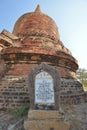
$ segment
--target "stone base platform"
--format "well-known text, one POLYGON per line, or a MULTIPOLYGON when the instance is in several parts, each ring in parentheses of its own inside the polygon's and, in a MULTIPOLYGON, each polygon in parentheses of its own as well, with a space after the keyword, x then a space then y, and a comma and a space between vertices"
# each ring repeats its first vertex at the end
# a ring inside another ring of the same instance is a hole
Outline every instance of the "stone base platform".
POLYGON ((25 130, 69 130, 69 126, 68 122, 65 122, 64 119, 64 115, 60 113, 57 111, 53 111, 39 110, 31 110, 33 111, 29 111, 28 118, 24 123, 24 126, 25 130))

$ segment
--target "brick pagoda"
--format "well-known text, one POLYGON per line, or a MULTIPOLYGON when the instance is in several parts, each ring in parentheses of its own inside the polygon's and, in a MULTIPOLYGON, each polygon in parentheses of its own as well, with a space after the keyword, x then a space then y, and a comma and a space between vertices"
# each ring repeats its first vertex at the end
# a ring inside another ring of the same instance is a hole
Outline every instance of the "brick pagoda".
POLYGON ((54 20, 50 17, 42 12, 39 5, 38 5, 35 11, 33 12, 27 13, 21 16, 17 21, 14 26, 13 32, 11 33, 6 30, 3 30, 0 34, 0 106, 9 108, 12 107, 16 107, 23 106, 29 104, 30 101, 29 96, 30 94, 28 80, 29 73, 36 67, 42 63, 46 64, 53 67, 57 70, 60 75, 61 82, 60 91, 60 103, 63 104, 76 104, 87 101, 86 100, 86 96, 87 97, 83 90, 82 84, 77 80, 76 76, 76 72, 78 68, 78 64, 77 60, 73 57, 71 53, 64 45, 60 39, 58 28, 54 20))

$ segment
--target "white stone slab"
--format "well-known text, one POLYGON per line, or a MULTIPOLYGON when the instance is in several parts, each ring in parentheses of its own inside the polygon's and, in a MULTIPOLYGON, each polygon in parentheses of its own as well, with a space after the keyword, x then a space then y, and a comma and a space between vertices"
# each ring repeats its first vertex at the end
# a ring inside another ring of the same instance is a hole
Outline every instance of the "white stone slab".
POLYGON ((36 75, 35 80, 35 104, 54 104, 55 100, 54 102, 54 92, 53 83, 53 79, 51 75, 44 71, 40 72, 40 73, 36 75))

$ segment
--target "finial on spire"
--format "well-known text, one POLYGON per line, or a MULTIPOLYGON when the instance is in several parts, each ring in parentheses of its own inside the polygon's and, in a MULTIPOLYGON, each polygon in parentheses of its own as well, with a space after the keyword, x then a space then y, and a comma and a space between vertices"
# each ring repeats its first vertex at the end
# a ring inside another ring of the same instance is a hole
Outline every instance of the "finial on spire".
POLYGON ((38 4, 35 10, 35 12, 41 12, 41 9, 39 4, 38 4))

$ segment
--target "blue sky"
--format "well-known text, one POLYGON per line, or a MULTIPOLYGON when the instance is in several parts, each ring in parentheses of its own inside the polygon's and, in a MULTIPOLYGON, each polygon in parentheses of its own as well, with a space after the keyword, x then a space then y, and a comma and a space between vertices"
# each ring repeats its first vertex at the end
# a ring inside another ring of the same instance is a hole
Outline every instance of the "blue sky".
POLYGON ((43 13, 44 13, 48 15, 54 19, 59 29, 60 37, 61 40, 67 48, 71 51, 73 56, 78 60, 79 66, 80 68, 84 68, 87 69, 87 57, 86 59, 87 53, 87 0, 0 0, 0 33, 3 29, 7 29, 10 32, 12 32, 14 25, 17 19, 22 15, 28 12, 33 12, 38 4, 40 4, 43 13))

